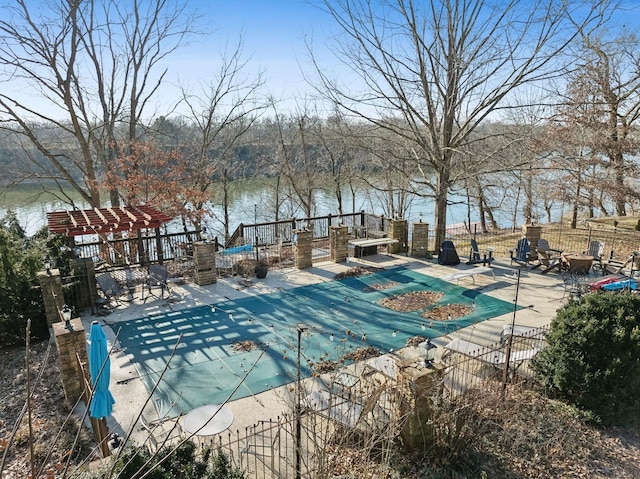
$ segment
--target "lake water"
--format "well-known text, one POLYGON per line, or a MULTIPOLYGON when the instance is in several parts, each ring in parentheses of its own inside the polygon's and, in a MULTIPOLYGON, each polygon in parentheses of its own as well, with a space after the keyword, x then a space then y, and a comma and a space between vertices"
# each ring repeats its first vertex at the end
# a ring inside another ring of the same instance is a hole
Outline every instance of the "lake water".
MULTIPOLYGON (((272 221, 275 216, 273 212, 272 190, 268 186, 252 181, 235 182, 230 192, 230 232, 234 231, 239 224, 253 224, 255 219, 259 222, 272 221)), ((50 212, 70 209, 68 204, 50 195, 41 195, 36 197, 33 189, 25 188, 4 196, 0 208, 0 218, 4 216, 9 209, 15 211, 21 225, 30 237, 46 224, 46 214, 50 212)), ((386 214, 381 201, 377 200, 374 194, 363 192, 357 193, 353 202, 350 192, 344 191, 344 212, 362 211, 377 214, 386 214)), ((407 210, 406 218, 411 222, 419 220, 421 213, 423 222, 434 223, 434 212, 433 201, 427 198, 413 197, 407 210)), ((468 219, 466 198, 451 196, 447 219, 447 225, 466 223, 468 219)), ((318 190, 315 195, 316 211, 315 216, 320 216, 337 213, 337 199, 328 191, 318 190)), ((505 209, 493 211, 501 229, 513 227, 513 211, 505 209)), ((210 235, 224 237, 222 222, 215 218, 208 218, 205 224, 210 235)), ((294 216, 300 218, 304 216, 300 209, 296 211, 292 208, 288 215, 281 215, 281 219, 294 216)), ((222 207, 212 204, 211 209, 217 218, 222 218, 222 207)), ((470 217, 471 222, 477 222, 479 217, 473 207, 470 217)), ((176 221, 174 225, 169 225, 168 229, 181 230, 180 222, 176 221)), ((519 226, 524 220, 519 214, 514 225, 519 226)), ((76 199, 78 207, 87 207, 76 199)), ((555 215, 559 218, 563 212, 557 211, 555 215)))

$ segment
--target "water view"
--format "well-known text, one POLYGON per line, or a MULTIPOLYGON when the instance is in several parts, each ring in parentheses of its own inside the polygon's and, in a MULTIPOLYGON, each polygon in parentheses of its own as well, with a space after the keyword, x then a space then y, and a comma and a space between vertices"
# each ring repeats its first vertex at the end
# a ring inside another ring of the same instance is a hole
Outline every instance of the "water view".
MULTIPOLYGON (((269 184, 253 180, 235 181, 230 191, 230 231, 234 231, 240 223, 249 224, 271 221, 275 218, 273 203, 273 191, 269 184)), ((15 212, 21 225, 30 237, 46 224, 46 214, 50 212, 71 209, 68 202, 49 194, 42 194, 40 190, 25 186, 5 194, 0 207, 0 218, 10 210, 15 212)), ((351 191, 343 191, 345 213, 364 210, 374 214, 390 216, 391 212, 386 211, 383 198, 378 193, 371 190, 359 190, 352 198, 351 191)), ((479 221, 478 215, 473 204, 470 212, 465 197, 451 195, 447 218, 448 225, 454 225, 479 221)), ((411 222, 421 219, 425 222, 434 223, 434 203, 430 198, 411 196, 405 217, 411 222)), ((336 196, 329 190, 316 190, 314 198, 316 217, 338 212, 336 196)), ((221 204, 211 204, 210 209, 214 215, 205 221, 208 233, 212 236, 224 237, 223 219, 223 210, 221 204)), ((494 214, 501 228, 517 227, 524 221, 520 212, 514 221, 514 214, 511 208, 495 209, 494 214)), ((302 209, 293 206, 280 218, 295 217, 304 217, 302 209)), ((70 196, 79 208, 88 208, 76 194, 70 196)), ((181 230, 182 226, 178 220, 167 226, 168 230, 181 230)), ((562 210, 557 208, 554 212, 554 218, 562 217, 562 210)))

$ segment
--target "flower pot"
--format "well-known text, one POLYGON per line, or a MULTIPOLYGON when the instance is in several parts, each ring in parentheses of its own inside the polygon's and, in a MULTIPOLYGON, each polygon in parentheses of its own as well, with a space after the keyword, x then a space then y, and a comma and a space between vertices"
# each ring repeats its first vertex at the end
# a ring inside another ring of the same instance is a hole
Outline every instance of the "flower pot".
POLYGON ((265 278, 267 275, 268 270, 268 266, 265 264, 259 264, 255 266, 254 271, 257 278, 265 278))

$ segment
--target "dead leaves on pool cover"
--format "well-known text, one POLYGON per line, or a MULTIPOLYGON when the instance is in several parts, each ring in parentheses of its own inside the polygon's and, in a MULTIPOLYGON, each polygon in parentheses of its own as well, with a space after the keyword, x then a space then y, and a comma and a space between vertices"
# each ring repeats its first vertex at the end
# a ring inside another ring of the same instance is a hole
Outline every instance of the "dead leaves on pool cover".
MULTIPOLYGON (((443 293, 431 291, 418 291, 409 293, 396 295, 381 300, 379 304, 395 311, 404 312, 409 312, 424 309, 439 301, 444 295, 443 293)), ((452 320, 469 314, 473 311, 472 307, 461 304, 447 304, 449 305, 438 306, 423 312, 422 316, 427 319, 436 320, 452 320)))
POLYGON ((380 302, 381 305, 386 307, 395 311, 404 312, 415 311, 430 306, 442 298, 444 294, 440 292, 426 291, 418 291, 409 293, 396 295, 382 299, 380 302))

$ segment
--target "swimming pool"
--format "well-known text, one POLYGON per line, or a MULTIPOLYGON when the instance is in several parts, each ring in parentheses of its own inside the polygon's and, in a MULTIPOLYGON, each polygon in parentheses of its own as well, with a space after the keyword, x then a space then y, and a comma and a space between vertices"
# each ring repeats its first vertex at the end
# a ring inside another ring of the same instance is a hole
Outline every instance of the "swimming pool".
POLYGON ((298 323, 303 323, 307 329, 302 335, 302 374, 304 378, 311 374, 313 364, 323 361, 340 362, 345 353, 366 347, 375 347, 383 353, 404 347, 408 339, 418 335, 430 338, 441 336, 453 331, 512 311, 513 304, 442 280, 399 267, 364 276, 298 287, 274 293, 227 301, 211 305, 166 312, 119 323, 121 346, 130 354, 149 392, 158 382, 176 344, 180 338, 177 350, 152 397, 160 414, 177 415, 204 404, 237 399, 278 387, 293 381, 296 371, 298 323), (380 305, 380 300, 386 297, 421 290, 438 291, 444 293, 437 305, 462 304, 472 306, 472 314, 450 321, 430 321, 421 316, 422 310, 411 312, 397 312, 380 305), (236 351, 233 344, 248 340, 258 345, 257 349, 236 351), (386 284, 393 286, 380 290, 371 286, 386 284))

